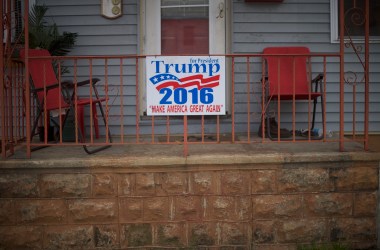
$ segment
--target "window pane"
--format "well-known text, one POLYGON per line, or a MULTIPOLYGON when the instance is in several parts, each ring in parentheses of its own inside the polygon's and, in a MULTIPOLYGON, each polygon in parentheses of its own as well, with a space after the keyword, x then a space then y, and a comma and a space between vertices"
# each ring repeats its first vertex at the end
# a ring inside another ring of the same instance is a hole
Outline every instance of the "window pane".
POLYGON ((208 5, 208 0, 161 0, 161 6, 163 7, 172 6, 176 6, 193 5, 208 5))
POLYGON ((189 18, 208 18, 208 0, 161 0, 161 14, 163 19, 169 19, 176 18, 174 19, 189 18))
MULTIPOLYGON (((345 24, 347 28, 345 30, 345 36, 365 36, 365 1, 361 0, 344 0, 345 16, 345 24)), ((369 23, 370 32, 370 36, 380 36, 380 1, 376 0, 370 0, 369 23)), ((340 30, 340 26, 338 26, 338 30, 340 30)), ((340 5, 340 0, 338 6, 340 5)), ((339 17, 338 20, 339 23, 339 17)))
POLYGON ((164 55, 177 55, 200 54, 209 54, 209 4, 208 0, 161 0, 161 53, 164 55))

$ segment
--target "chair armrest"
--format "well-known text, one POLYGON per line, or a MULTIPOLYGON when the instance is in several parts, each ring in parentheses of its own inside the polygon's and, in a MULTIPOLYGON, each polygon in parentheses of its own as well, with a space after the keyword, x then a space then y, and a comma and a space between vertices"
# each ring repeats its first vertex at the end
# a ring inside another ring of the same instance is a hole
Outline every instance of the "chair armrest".
MULTIPOLYGON (((37 92, 44 91, 44 89, 49 90, 56 88, 57 88, 60 86, 59 83, 55 83, 57 84, 52 84, 48 86, 44 87, 38 88, 33 89, 32 92, 37 92)), ((73 88, 74 87, 74 83, 71 81, 64 81, 62 82, 61 83, 61 87, 73 88)), ((89 80, 84 80, 86 81, 79 82, 78 81, 77 86, 82 86, 90 83, 91 81, 89 80)), ((95 78, 92 79, 92 83, 94 85, 101 79, 95 78)))
POLYGON ((95 95, 99 95, 98 94, 95 84, 101 80, 97 78, 93 78, 84 81, 78 82, 76 84, 71 81, 65 81, 61 83, 65 98, 68 100, 74 100, 76 96, 75 88, 75 84, 78 88, 79 87, 92 83, 92 85, 91 85, 95 93, 95 95))
MULTIPOLYGON (((61 83, 62 85, 63 86, 69 88, 74 88, 75 84, 74 85, 73 81, 65 81, 61 83)), ((91 83, 91 79, 90 79, 76 83, 77 87, 78 87, 90 84, 91 83)), ((94 85, 101 80, 97 78, 93 78, 92 81, 92 85, 94 85)))
POLYGON ((310 82, 314 83, 318 83, 323 80, 324 76, 322 73, 320 73, 310 82))
POLYGON ((44 91, 46 88, 46 91, 60 87, 59 86, 59 84, 53 84, 45 87, 37 88, 36 88, 31 91, 33 92, 37 92, 44 91))

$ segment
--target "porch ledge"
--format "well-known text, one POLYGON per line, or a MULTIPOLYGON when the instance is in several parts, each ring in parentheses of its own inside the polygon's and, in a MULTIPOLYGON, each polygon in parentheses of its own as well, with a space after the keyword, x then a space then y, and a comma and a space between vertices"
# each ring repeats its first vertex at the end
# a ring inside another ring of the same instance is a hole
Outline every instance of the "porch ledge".
POLYGON ((199 144, 189 145, 189 156, 183 157, 183 145, 142 145, 114 146, 106 150, 93 155, 88 155, 83 151, 81 147, 50 147, 32 153, 32 158, 30 159, 17 155, 10 159, 0 161, 0 169, 49 169, 54 168, 62 169, 89 168, 94 169, 111 168, 128 169, 128 171, 141 171, 141 167, 161 167, 168 168, 177 167, 190 169, 195 168, 200 165, 211 167, 216 166, 237 164, 236 168, 244 168, 244 165, 251 164, 275 164, 298 163, 307 163, 361 161, 380 161, 380 152, 371 152, 362 150, 362 146, 357 144, 347 144, 346 148, 348 152, 339 152, 337 143, 327 143, 275 143, 253 144, 199 144))

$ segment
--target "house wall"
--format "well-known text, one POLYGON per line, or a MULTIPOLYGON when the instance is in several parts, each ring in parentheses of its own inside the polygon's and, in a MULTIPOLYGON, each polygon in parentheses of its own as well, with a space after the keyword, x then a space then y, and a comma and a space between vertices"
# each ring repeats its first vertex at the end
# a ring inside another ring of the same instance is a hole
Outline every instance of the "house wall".
POLYGON ((134 166, 124 161, 124 165, 114 166, 111 160, 99 160, 95 167, 93 160, 75 160, 75 168, 67 162, 53 165, 50 161, 34 161, 15 164, 4 164, 0 172, 0 249, 123 249, 148 248, 171 249, 175 248, 194 249, 295 249, 304 244, 325 244, 329 242, 338 242, 356 249, 376 249, 377 230, 376 219, 379 161, 344 161, 322 160, 317 162, 263 163, 213 165, 203 164, 198 165, 134 166))
MULTIPOLYGON (((330 0, 313 1, 287 0, 281 3, 264 4, 260 3, 246 3, 241 0, 235 0, 233 6, 233 53, 260 53, 265 47, 274 46, 308 46, 312 52, 329 53, 339 53, 339 43, 330 43, 330 0)), ((370 45, 370 131, 380 132, 380 90, 379 79, 380 48, 379 43, 370 45)), ((326 98, 327 104, 326 112, 327 129, 338 130, 339 126, 339 64, 336 59, 332 60, 328 59, 327 72, 327 94, 326 98)), ((345 91, 345 131, 352 131, 352 113, 353 107, 352 86, 346 84, 345 91)), ((358 80, 363 77, 363 71, 358 59, 352 49, 346 49, 345 60, 345 70, 358 72, 358 80)), ((358 129, 363 131, 364 91, 364 84, 358 84, 357 91, 361 93, 357 98, 357 106, 358 118, 361 122, 357 123, 358 129)), ((320 58, 313 60, 313 70, 314 76, 318 73, 323 72, 323 66, 320 58)), ((256 64, 256 71, 261 73, 261 65, 256 64)), ((284 107, 285 112, 291 112, 291 107, 284 107)), ((255 76, 254 80, 259 81, 261 76, 255 76)), ((259 90, 260 85, 256 85, 255 89, 259 90)), ((288 118, 291 119, 291 113, 288 118)))
MULTIPOLYGON (((231 53, 259 53, 267 46, 308 46, 312 52, 339 52, 339 44, 330 42, 330 0, 313 1, 287 0, 281 3, 247 3, 242 0, 234 0, 232 4, 232 18, 231 22, 232 38, 231 53)), ((78 43, 70 54, 75 55, 106 55, 139 54, 139 1, 131 0, 123 0, 123 16, 116 19, 106 19, 100 15, 100 2, 88 0, 82 1, 69 0, 65 1, 53 0, 46 1, 38 0, 37 3, 44 3, 49 7, 48 16, 57 23, 62 31, 78 32, 78 43)), ((380 132, 380 86, 379 81, 380 47, 378 43, 370 45, 370 122, 369 129, 373 132, 380 132)), ((337 59, 328 59, 327 72, 327 130, 339 130, 339 64, 337 59)), ((135 61, 124 61, 123 81, 125 118, 126 132, 133 132, 135 121, 136 106, 135 93, 135 61)), ((246 65, 237 61, 235 69, 236 127, 237 131, 245 129, 246 125, 246 65)), ((352 131, 353 109, 352 85, 346 84, 345 89, 345 131, 352 131)), ((252 71, 250 78, 252 82, 251 89, 255 98, 260 98, 261 62, 257 59, 252 59, 250 67, 252 71)), ((119 105, 118 91, 112 85, 118 86, 118 62, 110 60, 109 80, 112 105, 119 105)), ((356 129, 363 132, 364 108, 364 84, 358 84, 357 89, 359 93, 356 103, 357 117, 356 129)), ((346 49, 345 66, 347 71, 352 70, 359 73, 358 78, 362 77, 360 63, 352 49, 346 49)), ((252 103, 252 108, 254 124, 252 130, 256 130, 260 121, 260 103, 252 103)), ((283 105, 282 112, 289 115, 282 115, 282 125, 291 128, 291 106, 283 105)), ((111 109, 111 126, 116 129, 120 123, 118 116, 119 112, 119 107, 111 109)), ((307 127, 307 108, 302 106, 299 118, 301 128, 307 127)), ((323 71, 321 58, 313 60, 313 69, 314 75, 323 71)), ((172 132, 182 131, 182 122, 172 121, 172 132)), ((104 71, 100 68, 103 63, 99 61, 94 64, 99 66, 99 70, 95 70, 96 77, 104 78, 104 71)), ((140 128, 142 133, 150 133, 151 127, 145 127, 143 120, 140 128)), ((79 76, 85 77, 88 71, 79 69, 79 76)), ((162 127, 167 125, 162 121, 162 127)))

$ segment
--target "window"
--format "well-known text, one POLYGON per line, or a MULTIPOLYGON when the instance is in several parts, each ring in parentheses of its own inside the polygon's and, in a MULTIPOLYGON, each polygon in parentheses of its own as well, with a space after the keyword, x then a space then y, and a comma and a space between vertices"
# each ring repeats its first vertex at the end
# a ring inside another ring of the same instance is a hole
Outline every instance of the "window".
MULTIPOLYGON (((365 1, 361 0, 344 0, 345 18, 345 39, 348 39, 348 35, 354 40, 359 41, 363 41, 365 32, 365 1)), ((370 7, 369 16, 370 40, 373 41, 380 41, 380 15, 377 14, 380 13, 380 1, 376 0, 369 0, 370 7)), ((339 6, 340 0, 331 0, 331 42, 339 42, 339 33, 340 29, 339 22, 339 6)))
POLYGON ((163 0, 161 2, 161 53, 164 55, 172 55, 205 54, 209 54, 209 5, 208 0, 183 1, 163 0))

